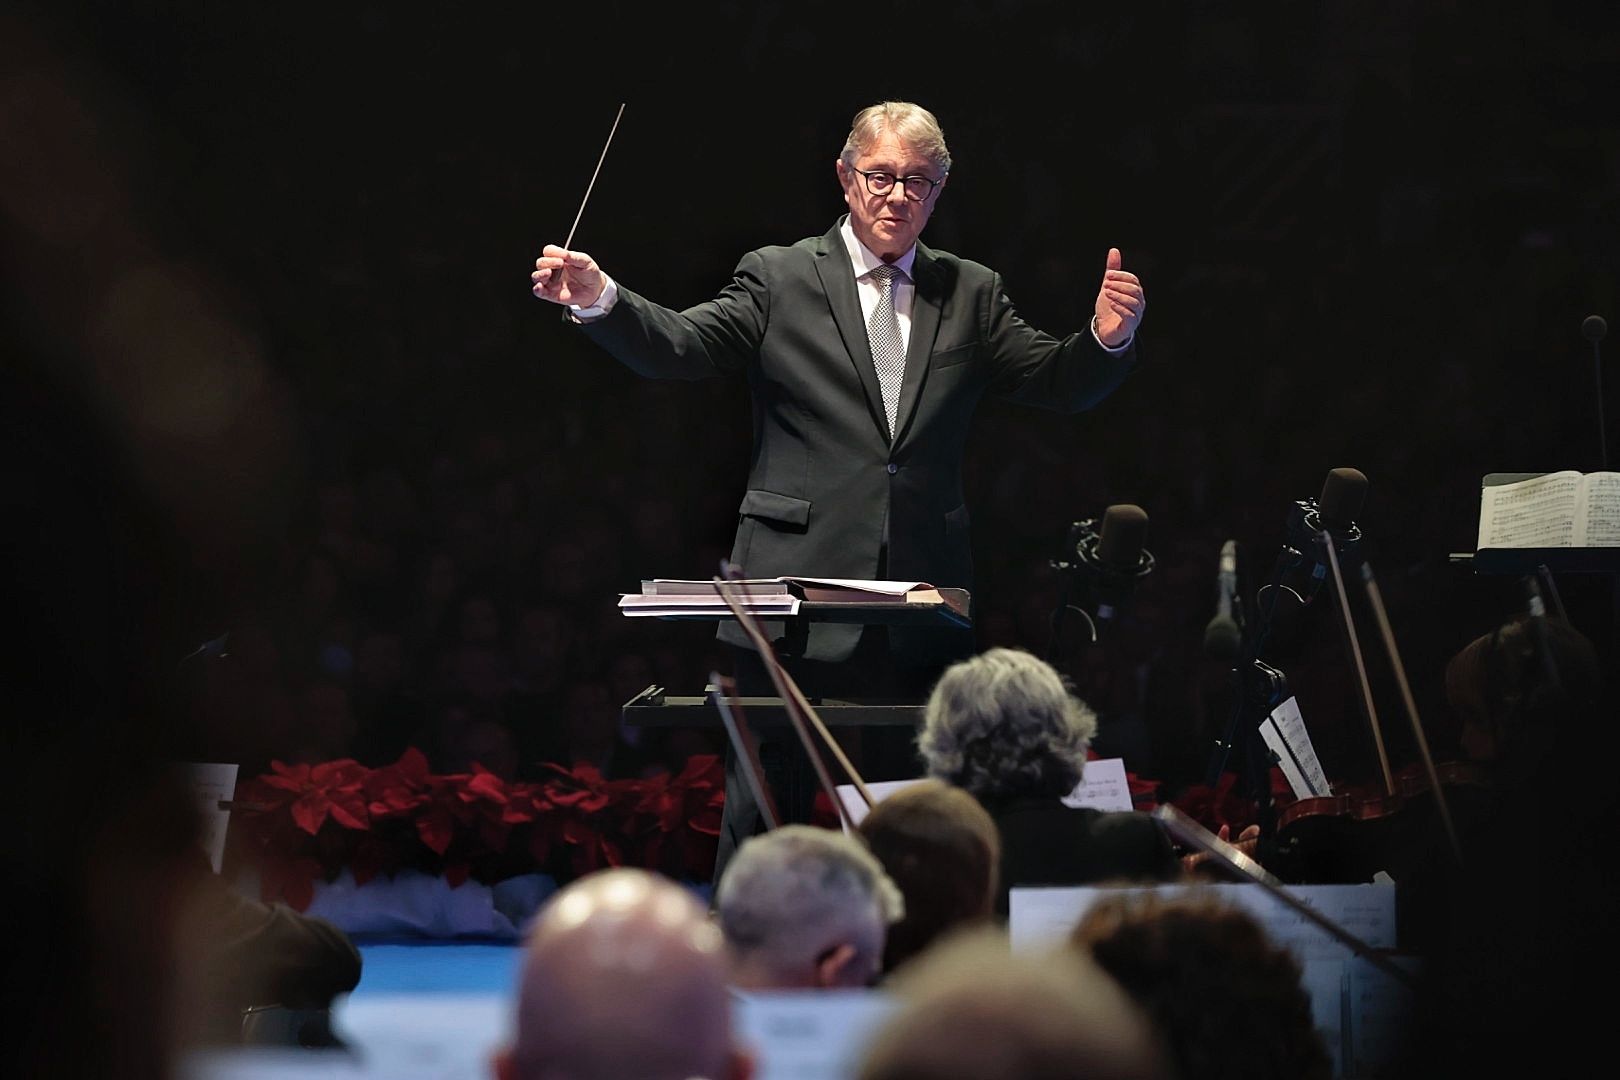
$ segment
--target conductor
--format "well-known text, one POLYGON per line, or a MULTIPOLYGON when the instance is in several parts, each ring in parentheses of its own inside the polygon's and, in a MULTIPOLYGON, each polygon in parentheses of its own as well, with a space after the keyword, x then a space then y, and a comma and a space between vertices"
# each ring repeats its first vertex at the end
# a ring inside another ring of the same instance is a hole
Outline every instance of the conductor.
MULTIPOLYGON (((834 169, 849 211, 822 236, 745 253, 719 296, 679 312, 656 304, 610 278, 587 253, 546 245, 532 275, 534 296, 561 305, 585 335, 639 375, 690 380, 743 372, 751 387, 753 446, 731 559, 751 577, 797 576, 916 580, 947 587, 971 587, 969 524, 962 485, 963 450, 973 412, 985 395, 1073 414, 1095 405, 1121 383, 1135 363, 1134 334, 1146 307, 1141 281, 1123 268, 1119 249, 1109 249, 1089 329, 1058 338, 1031 327, 1016 312, 998 273, 978 263, 926 247, 918 241, 947 184, 952 161, 938 120, 919 104, 890 101, 858 112, 834 169)), ((809 693, 920 698, 947 664, 972 652, 971 632, 816 623, 790 669, 809 693)), ((739 648, 739 685, 764 685, 740 627, 722 622, 719 636, 739 648)), ((747 819, 735 813, 728 783, 728 817, 733 828, 747 819)), ((721 839, 722 855, 745 833, 721 839)))

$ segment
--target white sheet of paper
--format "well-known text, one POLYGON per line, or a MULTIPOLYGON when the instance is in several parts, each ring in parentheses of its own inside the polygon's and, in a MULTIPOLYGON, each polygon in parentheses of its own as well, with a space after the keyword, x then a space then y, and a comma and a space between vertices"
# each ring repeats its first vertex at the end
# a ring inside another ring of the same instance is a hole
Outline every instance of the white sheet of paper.
POLYGON ((1129 790, 1125 765, 1122 758, 1089 760, 1085 765, 1080 783, 1063 801, 1065 805, 1076 808, 1082 807, 1110 811, 1129 811, 1135 809, 1129 790))
POLYGON ((1542 547, 1566 547, 1575 544, 1575 515, 1583 477, 1578 471, 1566 470, 1507 484, 1482 486, 1477 548, 1542 547))
POLYGON ((221 870, 230 812, 219 807, 220 802, 233 800, 239 766, 233 763, 190 763, 185 766, 194 795, 201 823, 201 840, 215 874, 221 870))
MULTIPOLYGON (((1402 1047, 1402 1039, 1409 1032, 1412 1000, 1411 990, 1365 959, 1358 957, 1346 963, 1347 1036, 1345 1040, 1345 1052, 1351 1065, 1349 1076, 1385 1076, 1396 1062, 1402 1047)), ((1393 957, 1391 961, 1414 975, 1421 975, 1421 962, 1414 957, 1393 957)))
POLYGON ((492 1055, 510 1040, 514 1013, 513 1003, 509 994, 433 993, 401 993, 339 998, 333 1009, 333 1030, 353 1047, 368 1077, 389 1077, 398 1080, 488 1080, 492 1055))
MULTIPOLYGON (((1072 807, 1088 807, 1101 810, 1133 810, 1123 758, 1089 760, 1085 766, 1081 782, 1062 802, 1072 807)), ((858 825, 869 810, 854 785, 837 785, 835 790, 854 824, 858 825)), ((874 800, 880 802, 891 794, 917 783, 917 779, 871 782, 866 785, 874 800)))
POLYGON ((925 582, 909 581, 792 577, 792 581, 802 584, 826 586, 851 589, 892 596, 901 596, 915 589, 933 587, 925 582))
POLYGON ((871 1037, 897 1003, 889 996, 876 990, 815 990, 750 993, 733 992, 733 1017, 741 1037, 757 1057, 756 1080, 840 1080, 857 1075, 859 1063, 871 1037))
MULTIPOLYGON (((1254 883, 1145 886, 1137 888, 1172 893, 1192 888, 1214 892, 1224 900, 1245 909, 1263 925, 1271 939, 1291 949, 1304 962, 1318 958, 1344 960, 1354 955, 1351 950, 1314 923, 1254 883)), ((1372 947, 1389 949, 1395 945, 1395 887, 1391 885, 1288 885, 1288 891, 1372 947)), ((1119 890, 1088 886, 1068 887, 1015 888, 1010 891, 1009 934, 1014 947, 1043 947, 1065 939, 1084 912, 1100 897, 1119 890)))
POLYGON ((1301 967, 1301 984, 1309 996, 1313 1025, 1321 1035, 1332 1062, 1332 1077, 1345 1077, 1344 1063, 1347 1059, 1349 1035, 1346 1016, 1349 987, 1348 964, 1341 960, 1320 959, 1301 967))
POLYGON ((1260 726, 1262 738, 1275 757, 1296 798, 1331 795, 1331 788, 1312 745, 1295 697, 1289 697, 1276 708, 1260 726))
MULTIPOLYGON (((853 824, 859 825, 869 811, 867 805, 853 785, 837 785, 835 789, 853 824)), ((875 801, 880 802, 891 794, 918 783, 918 779, 870 782, 866 786, 875 801)))

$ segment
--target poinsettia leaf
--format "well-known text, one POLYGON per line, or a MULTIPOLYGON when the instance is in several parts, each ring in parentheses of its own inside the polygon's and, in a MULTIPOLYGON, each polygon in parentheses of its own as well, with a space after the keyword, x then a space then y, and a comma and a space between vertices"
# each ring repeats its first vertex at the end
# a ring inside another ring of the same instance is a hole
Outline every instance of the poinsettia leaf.
POLYGON ((466 791, 480 798, 503 805, 509 801, 504 783, 498 775, 482 770, 481 766, 475 766, 475 772, 466 784, 466 791))
POLYGON ((443 856, 448 849, 453 837, 453 821, 446 812, 430 810, 416 820, 417 833, 423 844, 437 855, 443 856))
POLYGON ((332 818, 344 827, 354 830, 364 830, 369 828, 369 815, 363 797, 356 793, 332 800, 330 810, 332 818))
POLYGON ((330 809, 330 800, 319 791, 310 791, 291 806, 291 813, 294 821, 301 830, 313 836, 317 833, 327 817, 330 809))

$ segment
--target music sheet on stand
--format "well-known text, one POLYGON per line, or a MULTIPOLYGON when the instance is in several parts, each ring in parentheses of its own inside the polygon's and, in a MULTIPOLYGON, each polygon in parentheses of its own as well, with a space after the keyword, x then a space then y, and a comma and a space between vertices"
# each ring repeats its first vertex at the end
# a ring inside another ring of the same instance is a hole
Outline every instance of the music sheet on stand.
POLYGON ((1261 725, 1260 732, 1264 741, 1273 754, 1296 799, 1331 795, 1331 789, 1308 734, 1296 698, 1290 697, 1279 705, 1261 725))
POLYGON ((1620 546, 1620 472, 1589 473, 1584 479, 1585 497, 1576 508, 1574 531, 1577 543, 1587 547, 1608 546, 1620 546))
POLYGON ((1478 548, 1533 547, 1568 547, 1575 543, 1575 511, 1582 478, 1578 472, 1565 471, 1507 484, 1482 488, 1478 548))

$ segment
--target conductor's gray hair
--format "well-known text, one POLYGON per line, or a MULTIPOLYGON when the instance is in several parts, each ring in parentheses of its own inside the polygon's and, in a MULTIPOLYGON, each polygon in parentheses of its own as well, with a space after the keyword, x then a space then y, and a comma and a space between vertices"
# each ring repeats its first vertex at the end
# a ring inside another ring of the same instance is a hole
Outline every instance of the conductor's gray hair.
POLYGON ((738 959, 787 977, 812 967, 827 948, 850 943, 868 960, 881 955, 887 926, 899 920, 905 911, 902 896, 879 862, 858 839, 831 830, 803 825, 788 825, 744 841, 727 867, 717 889, 716 906, 720 929, 738 959))
POLYGON ((926 108, 910 102, 887 101, 865 108, 856 114, 840 157, 846 166, 852 166, 859 155, 870 149, 884 132, 891 132, 908 146, 924 155, 943 173, 951 169, 951 158, 943 132, 936 117, 926 108))
POLYGON ((1022 650, 996 648, 951 666, 936 684, 927 706, 918 745, 929 774, 969 791, 982 802, 993 803, 1019 798, 1064 797, 1079 783, 1090 743, 1098 728, 1095 713, 1070 693, 1061 676, 1046 662, 1022 650))

